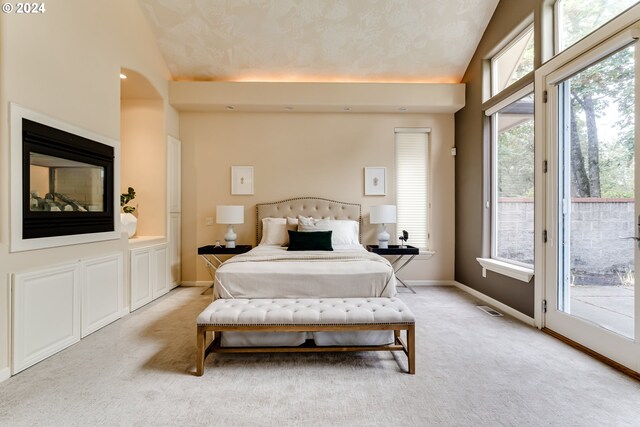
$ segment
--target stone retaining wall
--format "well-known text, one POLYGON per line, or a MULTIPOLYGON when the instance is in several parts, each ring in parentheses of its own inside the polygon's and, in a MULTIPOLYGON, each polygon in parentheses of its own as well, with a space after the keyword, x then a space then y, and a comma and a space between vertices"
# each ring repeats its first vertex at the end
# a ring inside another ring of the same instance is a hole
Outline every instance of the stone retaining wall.
MULTIPOLYGON (((583 275, 610 275, 617 276, 618 272, 622 273, 633 269, 634 241, 630 239, 626 240, 621 238, 635 235, 635 217, 633 200, 623 199, 574 199, 571 208, 572 225, 571 230, 572 265, 574 274, 579 277, 583 275)), ((499 254, 507 254, 506 258, 532 262, 533 258, 533 222, 534 205, 532 199, 499 199, 499 234, 499 254)))

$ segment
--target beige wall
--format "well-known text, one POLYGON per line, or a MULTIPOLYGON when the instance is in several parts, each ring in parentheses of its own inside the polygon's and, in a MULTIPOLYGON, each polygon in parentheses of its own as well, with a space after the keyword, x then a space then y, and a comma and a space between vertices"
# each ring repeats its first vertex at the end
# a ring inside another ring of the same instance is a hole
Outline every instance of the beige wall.
POLYGON ((136 198, 128 204, 137 207, 135 214, 138 218, 137 231, 137 236, 166 236, 166 167, 166 140, 164 128, 164 114, 162 101, 148 100, 122 100, 121 117, 121 192, 126 192, 128 187, 133 187, 136 192, 136 198))
POLYGON ((223 238, 226 229, 224 225, 205 226, 205 217, 215 217, 215 206, 221 204, 241 204, 245 206, 245 224, 235 227, 239 243, 255 244, 255 204, 300 196, 314 196, 363 204, 363 243, 375 243, 376 229, 368 224, 369 206, 379 204, 394 204, 395 198, 394 127, 431 127, 432 207, 432 247, 438 252, 432 259, 416 261, 403 272, 402 278, 418 280, 452 280, 454 269, 454 162, 449 152, 454 140, 454 114, 252 113, 196 113, 182 112, 180 116, 180 134, 182 142, 182 259, 183 281, 206 281, 210 279, 203 262, 197 258, 197 248, 223 238), (230 169, 232 165, 254 165, 255 191, 254 196, 231 196, 230 191, 230 169), (363 196, 363 170, 364 166, 387 166, 387 197, 363 196))
MULTIPOLYGON (((128 0, 66 0, 48 4, 46 13, 36 16, 0 14, 0 122, 9 123, 9 103, 13 102, 63 121, 118 140, 120 136, 120 85, 119 72, 122 67, 136 70, 148 78, 163 98, 167 100, 167 81, 170 76, 137 2, 128 0)), ((126 242, 113 241, 10 254, 8 252, 9 232, 9 128, 0 126, 0 374, 9 364, 10 345, 9 278, 11 273, 102 254, 126 249, 126 242)), ((178 135, 178 115, 165 100, 165 133, 178 135)), ((150 164, 149 168, 155 170, 157 165, 150 164)), ((165 168, 163 163, 156 168, 165 168)))

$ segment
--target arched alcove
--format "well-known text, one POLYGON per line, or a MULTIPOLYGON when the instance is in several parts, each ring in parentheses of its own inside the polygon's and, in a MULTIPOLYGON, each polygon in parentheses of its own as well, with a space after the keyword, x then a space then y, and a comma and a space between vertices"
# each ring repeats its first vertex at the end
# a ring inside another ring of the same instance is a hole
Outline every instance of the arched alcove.
POLYGON ((166 236, 166 149, 163 100, 158 92, 145 76, 133 70, 121 68, 121 124, 120 128, 121 150, 121 169, 120 173, 121 193, 126 192, 128 187, 133 187, 136 192, 136 198, 128 204, 137 207, 135 214, 138 218, 137 236, 166 236))

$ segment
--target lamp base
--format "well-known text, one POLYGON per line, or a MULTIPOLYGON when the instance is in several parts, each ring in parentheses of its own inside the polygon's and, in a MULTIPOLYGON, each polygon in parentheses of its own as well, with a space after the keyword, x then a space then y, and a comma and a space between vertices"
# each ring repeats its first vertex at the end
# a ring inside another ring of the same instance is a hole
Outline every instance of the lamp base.
POLYGON ((386 228, 385 224, 382 224, 382 230, 378 235, 378 247, 381 249, 388 249, 388 243, 390 236, 389 234, 386 230, 386 228))
POLYGON ((236 243, 235 243, 237 236, 235 233, 231 224, 229 224, 227 230, 227 232, 224 237, 225 239, 226 247, 229 248, 234 248, 236 247, 236 243))

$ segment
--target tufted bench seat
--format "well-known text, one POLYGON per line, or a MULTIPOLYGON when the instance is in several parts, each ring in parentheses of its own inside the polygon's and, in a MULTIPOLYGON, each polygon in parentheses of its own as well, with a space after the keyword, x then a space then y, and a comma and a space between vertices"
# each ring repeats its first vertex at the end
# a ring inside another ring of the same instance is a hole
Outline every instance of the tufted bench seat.
POLYGON ((197 348, 196 375, 201 376, 204 371, 204 360, 210 352, 312 352, 335 351, 404 351, 408 358, 408 370, 410 374, 415 374, 415 317, 408 307, 398 298, 320 298, 318 299, 219 299, 210 304, 197 318, 197 348), (220 347, 220 332, 230 331, 241 332, 327 332, 368 331, 373 330, 394 330, 395 342, 389 345, 371 346, 285 347, 220 347), (210 330, 213 334, 213 342, 206 348, 207 334, 210 330), (401 330, 406 330, 406 344, 401 337, 401 330))

